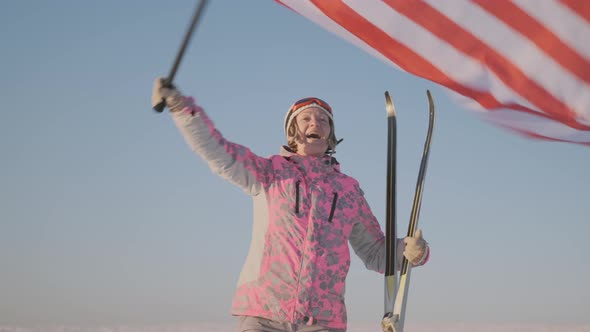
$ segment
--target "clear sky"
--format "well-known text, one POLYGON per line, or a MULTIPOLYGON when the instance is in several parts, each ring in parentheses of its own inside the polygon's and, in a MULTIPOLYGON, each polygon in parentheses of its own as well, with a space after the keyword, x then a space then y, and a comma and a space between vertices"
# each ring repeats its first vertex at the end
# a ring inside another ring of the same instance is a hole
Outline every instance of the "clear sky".
MULTIPOLYGON (((231 296, 249 246, 252 208, 250 197, 211 173, 206 164, 189 150, 168 115, 151 111, 150 98, 153 79, 168 73, 197 1, 21 1, 0 3, 0 89, 2 104, 0 133, 0 324, 55 324, 184 323, 229 320, 231 296)), ((313 95, 329 101, 334 109, 337 136, 345 138, 336 155, 344 172, 358 179, 377 218, 382 221, 385 214, 386 120, 383 93, 389 89, 398 109, 398 228, 406 230, 427 123, 426 88, 433 93, 438 113, 419 223, 433 250, 429 264, 413 271, 407 321, 419 323, 448 322, 493 323, 590 323, 590 260, 587 237, 590 233, 590 149, 584 146, 526 139, 484 122, 452 100, 446 89, 394 69, 272 1, 212 0, 179 70, 176 83, 187 94, 195 96, 227 139, 246 145, 262 156, 274 154, 284 142, 282 123, 285 112, 294 100, 313 95)), ((369 271, 355 257, 346 288, 350 322, 379 322, 383 311, 383 276, 369 271)))

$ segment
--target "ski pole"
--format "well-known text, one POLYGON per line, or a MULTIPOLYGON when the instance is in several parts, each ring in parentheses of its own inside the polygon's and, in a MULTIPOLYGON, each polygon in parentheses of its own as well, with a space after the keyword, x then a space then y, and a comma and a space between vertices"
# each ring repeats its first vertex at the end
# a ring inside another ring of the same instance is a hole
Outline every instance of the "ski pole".
MULTIPOLYGON (((189 44, 193 33, 199 21, 206 4, 208 0, 201 0, 198 5, 195 11, 190 24, 186 32, 184 39, 178 52, 174 63, 164 83, 164 87, 173 87, 173 81, 188 44, 189 44)), ((165 100, 160 101, 153 109, 157 112, 161 113, 165 107, 165 100)))

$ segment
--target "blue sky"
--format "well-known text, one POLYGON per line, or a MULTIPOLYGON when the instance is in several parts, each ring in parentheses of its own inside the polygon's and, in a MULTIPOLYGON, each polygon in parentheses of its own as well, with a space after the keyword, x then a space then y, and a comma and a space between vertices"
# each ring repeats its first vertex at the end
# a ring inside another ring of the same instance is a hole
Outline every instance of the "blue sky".
MULTIPOLYGON (((149 105, 153 78, 167 75, 193 10, 194 1, 117 1, 85 2, 60 0, 7 2, 0 4, 2 120, 0 124, 0 324, 89 324, 205 322, 231 320, 228 312, 233 290, 250 242, 251 200, 238 189, 213 175, 204 163, 189 150, 167 114, 155 114, 149 105)), ((284 142, 282 123, 285 111, 298 98, 314 95, 330 102, 334 110, 337 136, 345 138, 337 153, 343 171, 358 179, 377 218, 384 220, 386 124, 383 92, 389 89, 398 109, 398 227, 406 230, 427 123, 426 88, 433 93, 438 113, 419 223, 432 247, 431 262, 413 272, 407 321, 421 323, 444 322, 498 323, 590 323, 590 260, 587 247, 590 149, 579 145, 529 140, 486 123, 452 101, 445 89, 392 68, 271 1, 240 1, 218 0, 211 3, 181 65, 176 82, 184 93, 195 96, 227 138, 248 146, 261 155, 273 155, 284 142)), ((383 310, 383 276, 367 271, 356 258, 348 278, 347 295, 350 322, 379 321, 383 310)))

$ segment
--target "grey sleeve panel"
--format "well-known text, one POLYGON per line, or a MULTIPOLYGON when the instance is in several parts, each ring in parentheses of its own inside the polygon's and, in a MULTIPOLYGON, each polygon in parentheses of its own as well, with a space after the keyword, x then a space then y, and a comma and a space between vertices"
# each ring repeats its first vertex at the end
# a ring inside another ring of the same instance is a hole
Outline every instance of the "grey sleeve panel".
POLYGON ((256 155, 247 148, 238 144, 228 142, 215 128, 212 122, 204 112, 197 106, 193 106, 196 111, 194 115, 184 111, 171 113, 175 124, 193 151, 203 158, 208 164, 212 171, 241 188, 249 195, 256 196, 269 181, 270 160, 256 155))
MULTIPOLYGON (((386 246, 385 237, 376 239, 367 231, 362 223, 359 223, 354 226, 350 239, 351 246, 356 254, 363 262, 368 269, 384 274, 386 261, 386 246)), ((396 253, 397 259, 395 269, 395 271, 399 271, 401 268, 402 259, 404 258, 403 253, 405 246, 402 238, 396 238, 396 253)))
POLYGON ((264 253, 265 239, 268 229, 269 220, 268 215, 268 204, 265 191, 264 190, 258 195, 253 197, 253 225, 252 229, 250 247, 239 277, 237 285, 238 287, 256 280, 260 277, 260 268, 264 253))
MULTIPOLYGON (((372 212, 368 203, 364 197, 364 193, 360 187, 356 183, 356 190, 358 193, 358 214, 356 222, 352 230, 349 240, 352 247, 357 256, 361 259, 367 268, 380 273, 384 273, 386 262, 386 242, 385 236, 376 218, 372 212)), ((396 240, 396 252, 397 260, 395 270, 400 270, 403 257, 403 252, 405 248, 405 244, 402 237, 396 240)))
POLYGON ((357 184, 356 189, 358 193, 358 214, 349 239, 351 245, 355 253, 364 263, 368 269, 382 273, 385 271, 385 256, 386 248, 385 237, 376 218, 373 214, 369 206, 364 197, 364 193, 357 184))
POLYGON ((368 269, 381 273, 385 272, 385 252, 386 248, 385 243, 385 238, 375 238, 367 229, 365 224, 361 223, 357 223, 353 228, 349 241, 355 253, 363 262, 368 269))

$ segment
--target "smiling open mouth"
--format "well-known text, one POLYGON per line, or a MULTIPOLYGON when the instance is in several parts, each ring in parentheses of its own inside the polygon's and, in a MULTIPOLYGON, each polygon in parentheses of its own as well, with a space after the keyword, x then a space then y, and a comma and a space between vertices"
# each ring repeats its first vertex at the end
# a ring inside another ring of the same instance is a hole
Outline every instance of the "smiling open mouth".
POLYGON ((319 134, 315 133, 311 133, 306 135, 307 138, 319 139, 322 137, 319 134))

